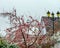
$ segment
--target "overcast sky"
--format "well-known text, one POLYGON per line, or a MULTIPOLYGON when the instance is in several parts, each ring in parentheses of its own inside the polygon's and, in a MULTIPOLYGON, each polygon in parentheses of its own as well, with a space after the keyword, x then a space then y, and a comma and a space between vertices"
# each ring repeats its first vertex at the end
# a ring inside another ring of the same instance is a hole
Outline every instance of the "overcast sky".
MULTIPOLYGON (((17 11, 17 15, 20 15, 18 16, 24 15, 25 18, 30 15, 34 18, 39 19, 37 20, 42 20, 40 19, 42 15, 43 16, 46 16, 46 12, 49 10, 51 13, 53 11, 55 13, 59 10, 60 12, 60 0, 0 0, 0 12, 3 12, 4 10, 4 12, 13 10, 14 7, 17 11)), ((7 25, 6 21, 7 23, 7 18, 4 18, 0 17, 0 28, 4 30, 6 28, 8 28, 6 27, 10 25, 7 25), (5 24, 6 24, 6 25, 5 26, 5 24)))
POLYGON ((2 12, 4 8, 5 11, 13 10, 11 9, 16 8, 17 9, 17 13, 20 15, 24 14, 25 16, 25 14, 35 16, 39 16, 37 17, 45 15, 45 14, 49 9, 52 13, 52 11, 57 12, 55 11, 60 10, 60 0, 0 0, 0 9, 2 12))

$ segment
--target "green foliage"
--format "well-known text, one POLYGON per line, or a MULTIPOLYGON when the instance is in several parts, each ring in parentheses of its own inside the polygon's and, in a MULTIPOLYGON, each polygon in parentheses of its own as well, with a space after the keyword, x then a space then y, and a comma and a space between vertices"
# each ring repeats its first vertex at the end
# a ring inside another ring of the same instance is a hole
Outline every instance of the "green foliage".
POLYGON ((17 45, 13 44, 12 44, 8 47, 11 48, 19 48, 17 45))
POLYGON ((0 48, 20 48, 18 46, 14 44, 10 44, 5 40, 1 38, 0 39, 0 48))

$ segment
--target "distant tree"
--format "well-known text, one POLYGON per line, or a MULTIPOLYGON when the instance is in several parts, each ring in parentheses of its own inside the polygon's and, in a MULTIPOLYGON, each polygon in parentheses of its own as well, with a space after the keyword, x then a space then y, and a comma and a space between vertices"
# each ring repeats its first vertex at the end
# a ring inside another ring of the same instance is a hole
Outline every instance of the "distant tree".
POLYGON ((22 17, 18 17, 16 14, 16 10, 14 9, 15 10, 11 13, 7 12, 6 13, 2 13, 0 14, 6 16, 4 17, 8 16, 10 21, 11 27, 6 29, 7 34, 6 37, 9 41, 10 43, 14 43, 18 44, 21 48, 37 48, 33 45, 36 43, 37 43, 37 41, 40 35, 42 30, 44 27, 45 26, 42 26, 40 22, 38 20, 34 19, 30 16, 28 17, 32 20, 27 20, 26 23, 23 17, 22 15, 22 17))

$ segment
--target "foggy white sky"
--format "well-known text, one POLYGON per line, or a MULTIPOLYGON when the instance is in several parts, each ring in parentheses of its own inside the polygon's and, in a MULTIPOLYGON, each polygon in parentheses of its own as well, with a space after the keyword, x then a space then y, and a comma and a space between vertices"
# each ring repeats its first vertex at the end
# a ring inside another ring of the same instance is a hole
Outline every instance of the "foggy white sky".
MULTIPOLYGON (((40 20, 41 16, 46 16, 46 13, 49 9, 51 13, 53 11, 55 13, 59 10, 60 12, 60 0, 0 0, 0 12, 3 12, 4 9, 4 13, 6 11, 11 11, 14 7, 17 11, 17 15, 22 16, 20 15, 24 15, 25 18, 30 15, 39 20, 40 20)), ((3 29, 3 30, 9 26, 6 22, 7 22, 7 18, 4 18, 0 17, 0 30, 3 29)))
POLYGON ((25 14, 35 16, 40 16, 45 15, 46 11, 49 10, 52 12, 53 10, 55 12, 60 9, 60 5, 59 7, 60 3, 60 0, 0 0, 0 8, 1 12, 3 9, 6 11, 12 10, 14 7, 17 9, 17 13, 20 15, 25 14))

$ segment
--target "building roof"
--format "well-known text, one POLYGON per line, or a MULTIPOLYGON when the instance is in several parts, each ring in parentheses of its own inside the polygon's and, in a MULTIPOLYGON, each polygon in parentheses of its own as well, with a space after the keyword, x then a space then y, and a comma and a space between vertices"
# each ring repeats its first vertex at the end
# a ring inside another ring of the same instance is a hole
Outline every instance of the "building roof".
POLYGON ((47 32, 47 31, 49 34, 53 34, 53 24, 54 24, 54 33, 55 33, 60 30, 60 18, 57 17, 54 17, 54 21, 52 17, 42 17, 41 21, 42 23, 44 22, 45 27, 47 32), (42 22, 42 21, 44 21, 42 22))

